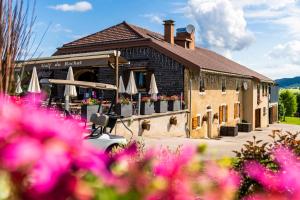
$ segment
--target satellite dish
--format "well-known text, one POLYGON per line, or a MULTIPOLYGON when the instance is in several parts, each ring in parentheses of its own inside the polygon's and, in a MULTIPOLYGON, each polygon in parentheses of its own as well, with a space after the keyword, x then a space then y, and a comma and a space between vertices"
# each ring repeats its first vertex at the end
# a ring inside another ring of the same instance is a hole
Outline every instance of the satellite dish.
POLYGON ((248 85, 247 82, 243 82, 243 86, 244 90, 247 90, 248 89, 248 85))
POLYGON ((194 33, 195 29, 196 28, 192 25, 190 24, 188 25, 187 25, 186 29, 187 33, 191 34, 194 33))

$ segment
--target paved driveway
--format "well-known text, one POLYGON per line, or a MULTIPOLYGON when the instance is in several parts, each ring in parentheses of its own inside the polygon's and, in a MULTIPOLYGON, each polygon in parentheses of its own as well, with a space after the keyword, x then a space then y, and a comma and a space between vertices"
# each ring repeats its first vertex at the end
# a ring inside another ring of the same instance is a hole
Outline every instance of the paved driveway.
POLYGON ((248 140, 252 140, 252 137, 255 135, 257 139, 261 139, 265 141, 272 141, 268 135, 275 129, 279 129, 285 131, 289 131, 293 132, 300 131, 300 126, 293 125, 279 124, 274 124, 267 128, 263 129, 259 131, 254 131, 250 133, 239 133, 237 137, 223 137, 219 139, 194 139, 174 137, 155 137, 157 138, 151 137, 146 137, 138 138, 138 140, 143 140, 146 148, 155 147, 164 147, 168 146, 169 148, 175 150, 178 146, 185 145, 189 145, 196 146, 200 144, 206 144, 208 147, 204 157, 208 159, 215 159, 220 158, 226 156, 230 156, 228 157, 234 156, 233 150, 240 150, 243 144, 248 140))

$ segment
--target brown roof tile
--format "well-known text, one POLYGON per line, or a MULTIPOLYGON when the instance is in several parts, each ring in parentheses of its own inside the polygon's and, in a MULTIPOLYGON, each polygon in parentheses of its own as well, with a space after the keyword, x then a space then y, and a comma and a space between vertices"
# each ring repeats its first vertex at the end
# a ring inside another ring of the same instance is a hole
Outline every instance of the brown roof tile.
POLYGON ((62 50, 65 46, 67 48, 95 43, 99 44, 109 42, 113 43, 117 43, 118 41, 144 39, 142 38, 150 39, 154 45, 154 47, 157 47, 180 58, 191 64, 200 68, 220 72, 224 72, 234 74, 249 76, 260 80, 261 81, 272 81, 271 79, 235 62, 224 57, 212 51, 202 48, 197 47, 195 50, 187 49, 175 44, 173 45, 169 43, 164 41, 164 36, 158 33, 153 32, 143 28, 123 22, 123 23, 113 26, 104 30, 80 39, 67 44, 63 45, 62 50))
POLYGON ((109 42, 116 41, 114 42, 126 40, 139 39, 143 37, 131 29, 129 29, 127 25, 124 23, 122 23, 108 28, 96 33, 87 36, 71 42, 63 45, 63 47, 68 47, 81 45, 85 45, 95 43, 100 43, 109 42))

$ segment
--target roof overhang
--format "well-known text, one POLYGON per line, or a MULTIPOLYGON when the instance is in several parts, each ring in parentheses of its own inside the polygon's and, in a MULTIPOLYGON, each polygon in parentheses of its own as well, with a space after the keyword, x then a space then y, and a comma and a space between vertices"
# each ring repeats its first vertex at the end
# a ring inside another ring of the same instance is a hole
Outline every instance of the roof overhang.
POLYGON ((21 69, 23 66, 27 69, 31 69, 35 67, 39 69, 62 69, 72 67, 74 68, 79 67, 98 67, 107 66, 111 63, 115 63, 117 57, 120 65, 130 63, 126 59, 120 56, 120 51, 113 50, 111 51, 101 51, 89 53, 80 53, 64 55, 60 55, 48 57, 38 58, 32 59, 25 61, 21 61, 17 62, 16 70, 21 69))
POLYGON ((117 90, 117 88, 115 85, 100 83, 95 82, 77 81, 66 80, 56 79, 42 79, 41 82, 41 84, 49 84, 66 85, 71 85, 83 88, 90 88, 102 90, 117 90))

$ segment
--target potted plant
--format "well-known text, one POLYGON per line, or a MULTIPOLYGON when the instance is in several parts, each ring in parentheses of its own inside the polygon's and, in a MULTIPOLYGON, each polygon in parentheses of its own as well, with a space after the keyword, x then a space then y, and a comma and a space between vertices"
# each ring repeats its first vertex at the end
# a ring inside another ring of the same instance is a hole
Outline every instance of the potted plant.
POLYGON ((145 130, 149 131, 151 126, 150 124, 150 120, 145 120, 141 123, 143 124, 141 125, 143 130, 145 130))
POLYGON ((162 95, 163 96, 159 96, 157 102, 156 100, 154 104, 155 110, 155 112, 158 113, 164 113, 168 111, 168 100, 166 96, 162 95))
POLYGON ((143 97, 141 101, 141 110, 140 108, 141 115, 150 115, 154 113, 154 102, 153 102, 154 100, 152 98, 148 97, 143 97))
POLYGON ((90 118, 93 113, 97 113, 99 109, 99 102, 98 100, 93 98, 89 98, 89 99, 82 100, 81 105, 81 118, 86 121, 89 122, 90 118))
POLYGON ((128 117, 132 116, 133 111, 132 107, 132 103, 130 102, 128 98, 122 97, 121 97, 118 102, 116 106, 115 113, 123 117, 128 117))
POLYGON ((170 125, 177 125, 177 117, 176 116, 172 116, 170 119, 170 125))
POLYGON ((181 110, 181 107, 179 97, 175 95, 174 95, 170 97, 168 103, 168 110, 171 111, 177 111, 181 110))

